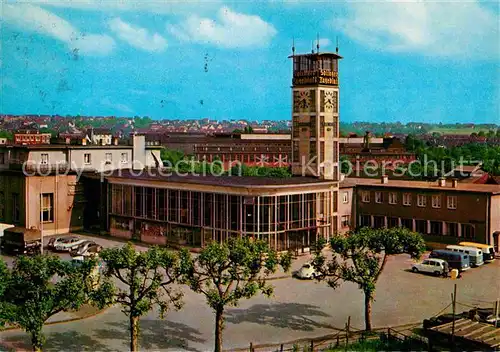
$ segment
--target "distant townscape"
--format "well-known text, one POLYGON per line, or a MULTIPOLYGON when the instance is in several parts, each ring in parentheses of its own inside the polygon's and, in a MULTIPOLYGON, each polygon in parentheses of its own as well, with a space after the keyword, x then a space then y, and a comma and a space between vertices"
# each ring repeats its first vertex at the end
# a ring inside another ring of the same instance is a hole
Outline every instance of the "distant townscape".
MULTIPOLYGON (((141 117, 137 116, 131 117, 102 116, 42 115, 33 114, 29 115, 22 115, 0 114, 0 131, 4 134, 12 133, 21 129, 33 129, 52 134, 52 136, 62 135, 79 135, 92 128, 104 128, 117 136, 126 136, 133 132, 142 133, 202 133, 207 134, 230 133, 290 133, 292 125, 290 119, 282 120, 214 120, 209 118, 191 119, 169 119, 155 120, 147 116, 141 117)), ((500 136, 500 125, 490 124, 459 123, 455 124, 435 124, 412 122, 404 124, 399 122, 391 123, 357 122, 340 122, 340 134, 344 137, 355 134, 361 136, 368 130, 376 137, 393 136, 401 138, 411 134, 420 136, 426 140, 441 138, 449 144, 460 144, 477 141, 482 142, 489 141, 498 143, 500 136)))

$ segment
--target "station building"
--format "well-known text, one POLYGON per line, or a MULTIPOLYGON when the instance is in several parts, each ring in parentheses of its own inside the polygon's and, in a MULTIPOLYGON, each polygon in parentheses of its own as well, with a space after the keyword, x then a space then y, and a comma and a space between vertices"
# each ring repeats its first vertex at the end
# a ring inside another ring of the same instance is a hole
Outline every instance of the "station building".
POLYGON ((250 237, 267 241, 270 246, 279 250, 296 249, 306 250, 319 236, 328 237, 337 232, 338 224, 337 210, 339 171, 338 164, 339 106, 338 62, 342 57, 336 53, 318 52, 314 53, 290 56, 293 62, 292 98, 293 102, 292 121, 292 168, 294 176, 286 179, 257 177, 229 176, 162 175, 162 170, 120 170, 107 177, 108 216, 107 227, 112 236, 137 239, 152 243, 188 245, 196 247, 203 246, 210 241, 224 241, 231 237, 250 237))

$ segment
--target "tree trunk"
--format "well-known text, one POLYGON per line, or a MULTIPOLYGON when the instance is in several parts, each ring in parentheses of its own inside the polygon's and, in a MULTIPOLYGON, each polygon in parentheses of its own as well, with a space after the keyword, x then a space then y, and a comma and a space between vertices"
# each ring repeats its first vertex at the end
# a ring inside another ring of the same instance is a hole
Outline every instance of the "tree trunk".
POLYGON ((31 334, 31 338, 32 348, 34 352, 40 352, 42 351, 43 343, 43 338, 41 332, 37 331, 38 332, 32 332, 31 334))
POLYGON ((216 323, 215 330, 215 347, 214 351, 217 352, 221 352, 222 350, 222 341, 223 321, 224 319, 223 314, 224 310, 223 307, 221 308, 217 308, 216 311, 216 318, 215 325, 216 323))
POLYGON ((130 316, 130 352, 134 352, 138 351, 138 344, 139 326, 138 328, 139 322, 139 318, 137 317, 130 316))
POLYGON ((371 317, 372 309, 372 298, 373 298, 371 293, 365 291, 365 330, 367 331, 371 331, 372 327, 371 317))

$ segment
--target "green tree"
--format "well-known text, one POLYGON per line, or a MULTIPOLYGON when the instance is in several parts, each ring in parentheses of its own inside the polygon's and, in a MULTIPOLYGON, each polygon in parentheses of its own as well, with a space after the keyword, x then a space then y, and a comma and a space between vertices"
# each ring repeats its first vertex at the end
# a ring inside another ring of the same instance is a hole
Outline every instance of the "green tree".
POLYGON ((177 163, 185 158, 185 154, 181 151, 177 150, 166 149, 162 149, 160 153, 160 157, 163 162, 171 163, 169 164, 174 167, 177 163))
POLYGON ((247 238, 234 238, 223 244, 213 241, 206 246, 197 257, 193 258, 187 250, 181 251, 181 282, 187 284, 193 291, 204 295, 208 305, 215 311, 215 352, 222 352, 222 335, 224 319, 224 311, 226 306, 237 306, 241 299, 248 299, 260 293, 269 296, 273 294, 273 287, 266 282, 266 278, 280 266, 287 272, 291 266, 291 257, 288 253, 280 256, 263 241, 253 241, 247 238))
POLYGON ((13 133, 5 130, 1 130, 0 133, 0 138, 6 138, 10 140, 14 139, 13 138, 13 133))
POLYGON ((4 326, 8 319, 7 305, 4 300, 4 296, 7 286, 8 281, 9 283, 10 277, 10 272, 7 267, 6 263, 2 260, 0 260, 0 327, 4 326))
POLYGON ((477 135, 480 137, 485 137, 486 135, 485 131, 481 130, 482 131, 479 131, 477 135))
POLYGON ((130 351, 138 351, 139 323, 140 317, 149 312, 155 307, 159 308, 160 317, 162 318, 172 305, 176 309, 180 309, 182 305, 182 292, 171 288, 178 276, 179 260, 175 254, 163 248, 153 247, 143 252, 136 251, 132 244, 128 243, 124 247, 104 249, 99 255, 104 262, 105 266, 102 281, 92 297, 94 302, 101 308, 111 304, 121 304, 122 312, 129 317, 130 341, 130 351), (116 286, 114 280, 118 280, 122 285, 116 286))
POLYGON ((346 236, 337 235, 332 237, 329 242, 332 253, 332 259, 327 259, 323 250, 326 241, 320 240, 316 247, 315 257, 312 264, 320 274, 315 279, 326 281, 333 289, 337 288, 342 281, 356 283, 363 292, 365 297, 364 305, 365 315, 365 329, 369 331, 372 329, 371 317, 372 303, 374 299, 376 284, 385 267, 389 256, 404 253, 408 254, 413 258, 419 258, 425 249, 425 243, 421 235, 403 228, 379 229, 363 228, 358 231, 349 232, 346 236))
POLYGON ((1 299, 2 320, 13 325, 17 325, 30 334, 33 351, 41 351, 45 340, 42 330, 45 323, 49 318, 60 312, 76 310, 89 300, 87 294, 91 289, 87 283, 92 269, 96 264, 91 259, 80 266, 75 266, 66 261, 62 261, 59 257, 47 255, 39 255, 32 257, 20 256, 9 273, 4 267, 0 271, 0 276, 5 280, 0 288, 3 292, 1 299))

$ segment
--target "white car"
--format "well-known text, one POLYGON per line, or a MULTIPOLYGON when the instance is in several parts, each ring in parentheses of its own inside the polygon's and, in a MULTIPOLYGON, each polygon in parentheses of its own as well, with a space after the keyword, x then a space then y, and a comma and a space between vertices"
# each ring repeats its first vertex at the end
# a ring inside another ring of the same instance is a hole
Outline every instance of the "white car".
POLYGON ((51 245, 49 242, 49 246, 53 248, 55 251, 59 251, 68 252, 76 248, 86 241, 86 240, 76 237, 67 237, 63 238, 57 238, 55 242, 51 245))
POLYGON ((318 272, 315 270, 314 266, 310 263, 305 263, 299 270, 294 273, 297 278, 304 279, 312 279, 318 276, 318 272))
POLYGON ((434 274, 437 276, 442 275, 445 267, 445 261, 441 259, 426 259, 421 262, 422 263, 417 263, 412 265, 412 271, 415 272, 429 273, 434 274))

